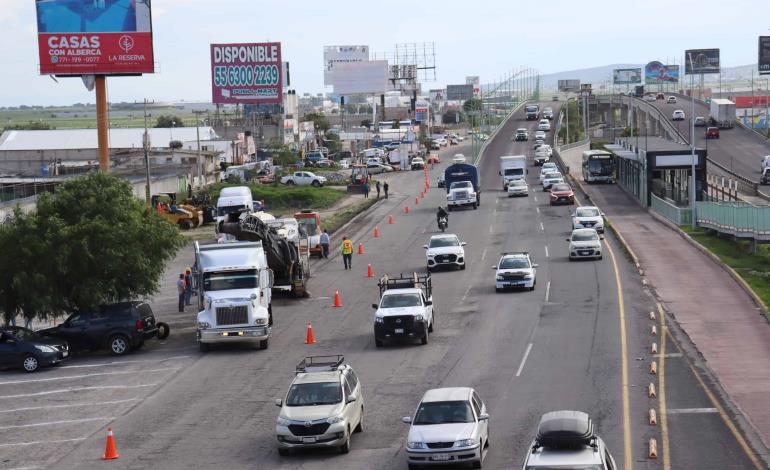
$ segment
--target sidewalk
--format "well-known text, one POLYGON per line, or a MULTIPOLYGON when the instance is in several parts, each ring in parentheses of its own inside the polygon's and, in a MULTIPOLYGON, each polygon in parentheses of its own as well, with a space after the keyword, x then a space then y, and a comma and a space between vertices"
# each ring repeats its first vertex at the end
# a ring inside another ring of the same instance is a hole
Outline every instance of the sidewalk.
MULTIPOLYGON (((583 189, 597 206, 601 208, 638 258, 645 275, 663 305, 690 338, 729 397, 755 429, 766 447, 770 445, 770 326, 750 297, 731 276, 714 261, 702 253, 672 229, 656 219, 639 205, 617 185, 582 185, 583 189)), ((573 158, 567 164, 574 179, 580 180, 580 163, 573 158)))

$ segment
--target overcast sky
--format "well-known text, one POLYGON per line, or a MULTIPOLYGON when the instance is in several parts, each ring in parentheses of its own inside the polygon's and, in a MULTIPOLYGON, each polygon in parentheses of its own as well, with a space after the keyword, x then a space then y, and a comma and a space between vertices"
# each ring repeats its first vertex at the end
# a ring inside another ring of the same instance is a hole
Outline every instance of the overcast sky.
MULTIPOLYGON (((499 0, 466 1, 398 0, 379 2, 340 0, 327 1, 293 0, 287 1, 241 0, 153 0, 154 51, 159 73, 136 78, 115 78, 108 80, 109 101, 135 101, 145 97, 157 100, 211 101, 209 43, 281 41, 284 59, 291 62, 292 87, 300 93, 330 91, 323 88, 323 45, 367 44, 374 53, 392 51, 394 43, 435 42, 437 82, 423 84, 423 90, 442 87, 448 83, 464 83, 465 75, 480 75, 482 82, 494 81, 509 70, 527 65, 545 73, 618 63, 640 63, 682 56, 684 49, 720 47, 723 67, 756 63, 758 35, 770 34, 766 0, 650 0, 643 2, 624 0, 549 0, 545 1, 499 0)), ((0 84, 0 106, 68 104, 76 102, 94 102, 93 93, 87 92, 79 79, 60 79, 58 84, 48 77, 39 75, 34 0, 0 0, 0 42, 2 53, 0 84)))

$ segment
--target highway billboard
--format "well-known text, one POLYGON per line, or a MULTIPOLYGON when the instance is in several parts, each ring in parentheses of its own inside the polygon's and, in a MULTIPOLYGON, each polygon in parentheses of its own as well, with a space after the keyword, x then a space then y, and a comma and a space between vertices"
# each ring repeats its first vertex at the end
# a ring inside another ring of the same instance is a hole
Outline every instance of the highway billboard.
POLYGON ((466 84, 473 85, 473 92, 474 96, 479 96, 480 92, 480 76, 466 76, 466 84))
POLYGON ((759 74, 770 74, 770 36, 759 36, 758 52, 758 62, 759 74))
POLYGON ((720 72, 720 51, 718 48, 704 49, 685 50, 685 74, 715 74, 720 72))
POLYGON ((474 95, 474 84, 465 84, 463 85, 447 85, 446 95, 446 99, 450 101, 462 101, 471 99, 474 95))
POLYGON ((378 60, 374 61, 337 63, 332 74, 333 93, 339 96, 361 94, 380 94, 385 92, 388 88, 388 79, 389 69, 387 60, 378 60))
POLYGON ((71 75, 133 75, 154 72, 154 64, 150 0, 103 0, 98 2, 81 0, 35 0, 37 18, 40 74, 71 75))
POLYGON ((430 89, 429 92, 429 99, 431 103, 436 104, 441 104, 445 100, 446 94, 446 90, 442 89, 430 89))
POLYGON ((568 80, 558 80, 558 91, 565 92, 576 92, 580 90, 580 80, 566 79, 568 80))
POLYGON ((651 61, 645 67, 645 83, 649 85, 654 84, 675 83, 679 83, 679 65, 665 65, 658 61, 651 61))
POLYGON ((343 45, 339 46, 324 46, 324 85, 333 86, 332 80, 334 69, 337 64, 341 63, 362 62, 369 61, 369 46, 365 45, 343 45))
POLYGON ((628 68, 624 69, 613 69, 613 83, 617 85, 620 84, 637 84, 641 83, 641 68, 628 68))
POLYGON ((251 43, 211 44, 212 102, 218 104, 238 103, 247 104, 272 103, 281 103, 283 83, 282 77, 283 65, 281 58, 281 45, 278 41, 267 43, 251 43))

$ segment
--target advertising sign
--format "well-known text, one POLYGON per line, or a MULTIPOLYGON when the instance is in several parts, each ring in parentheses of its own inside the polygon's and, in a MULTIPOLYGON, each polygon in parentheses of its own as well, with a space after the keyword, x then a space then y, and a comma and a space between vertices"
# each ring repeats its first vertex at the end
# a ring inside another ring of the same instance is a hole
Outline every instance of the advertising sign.
POLYGON ((325 66, 324 73, 324 85, 329 86, 334 85, 332 79, 335 66, 340 63, 363 62, 369 60, 369 47, 365 45, 350 45, 346 46, 324 46, 324 62, 325 66))
POLYGON ((652 84, 677 83, 679 80, 679 65, 665 65, 658 61, 651 61, 645 67, 645 84, 652 84))
POLYGON ((390 65, 388 78, 390 86, 389 89, 392 91, 412 91, 417 90, 417 66, 412 64, 406 64, 402 65, 390 65))
POLYGON ((283 64, 281 60, 281 44, 276 42, 266 43, 211 44, 212 102, 217 104, 238 103, 254 104, 263 103, 282 103, 282 76, 283 64))
POLYGON ((428 118, 428 109, 427 105, 418 106, 415 107, 415 121, 418 122, 423 123, 421 122, 426 122, 428 118))
POLYGON ((40 74, 71 75, 123 75, 153 73, 154 66, 150 0, 103 0, 97 1, 75 0, 36 0, 40 74))
POLYGON ((442 89, 430 89, 429 92, 429 98, 430 102, 434 104, 438 104, 442 103, 445 99, 446 95, 446 90, 442 89))
POLYGON ((384 93, 388 88, 388 62, 384 60, 373 61, 338 63, 335 66, 332 75, 333 93, 339 96, 359 94, 377 94, 384 93))
POLYGON ((618 84, 636 84, 641 83, 641 68, 630 68, 626 69, 613 69, 613 83, 617 85, 618 84))
POLYGON ((466 76, 466 84, 474 85, 473 86, 473 92, 474 96, 478 96, 480 93, 480 77, 478 76, 466 76))
POLYGON ((575 92, 580 90, 580 80, 566 79, 568 80, 558 80, 558 90, 562 92, 575 92))
POLYGON ((720 50, 716 48, 712 49, 705 49, 685 50, 685 74, 715 74, 720 72, 720 50))
POLYGON ((473 98, 473 84, 466 84, 464 85, 447 85, 446 98, 448 100, 453 101, 457 100, 458 101, 468 100, 473 98))
POLYGON ((770 36, 760 36, 759 41, 758 52, 759 50, 758 62, 759 74, 770 74, 770 36))

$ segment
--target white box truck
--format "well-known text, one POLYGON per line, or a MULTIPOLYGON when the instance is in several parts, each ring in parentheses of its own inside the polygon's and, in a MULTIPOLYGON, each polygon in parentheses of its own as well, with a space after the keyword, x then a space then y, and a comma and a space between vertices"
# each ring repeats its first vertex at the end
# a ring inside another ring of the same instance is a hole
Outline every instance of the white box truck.
POLYGON ((519 155, 515 156, 500 156, 500 169, 499 173, 502 179, 502 186, 504 191, 508 189, 508 185, 512 180, 524 179, 526 175, 526 171, 527 157, 524 155, 519 155))
POLYGON ((710 121, 721 129, 728 129, 734 127, 736 118, 736 110, 735 103, 727 99, 712 99, 710 105, 710 121))

